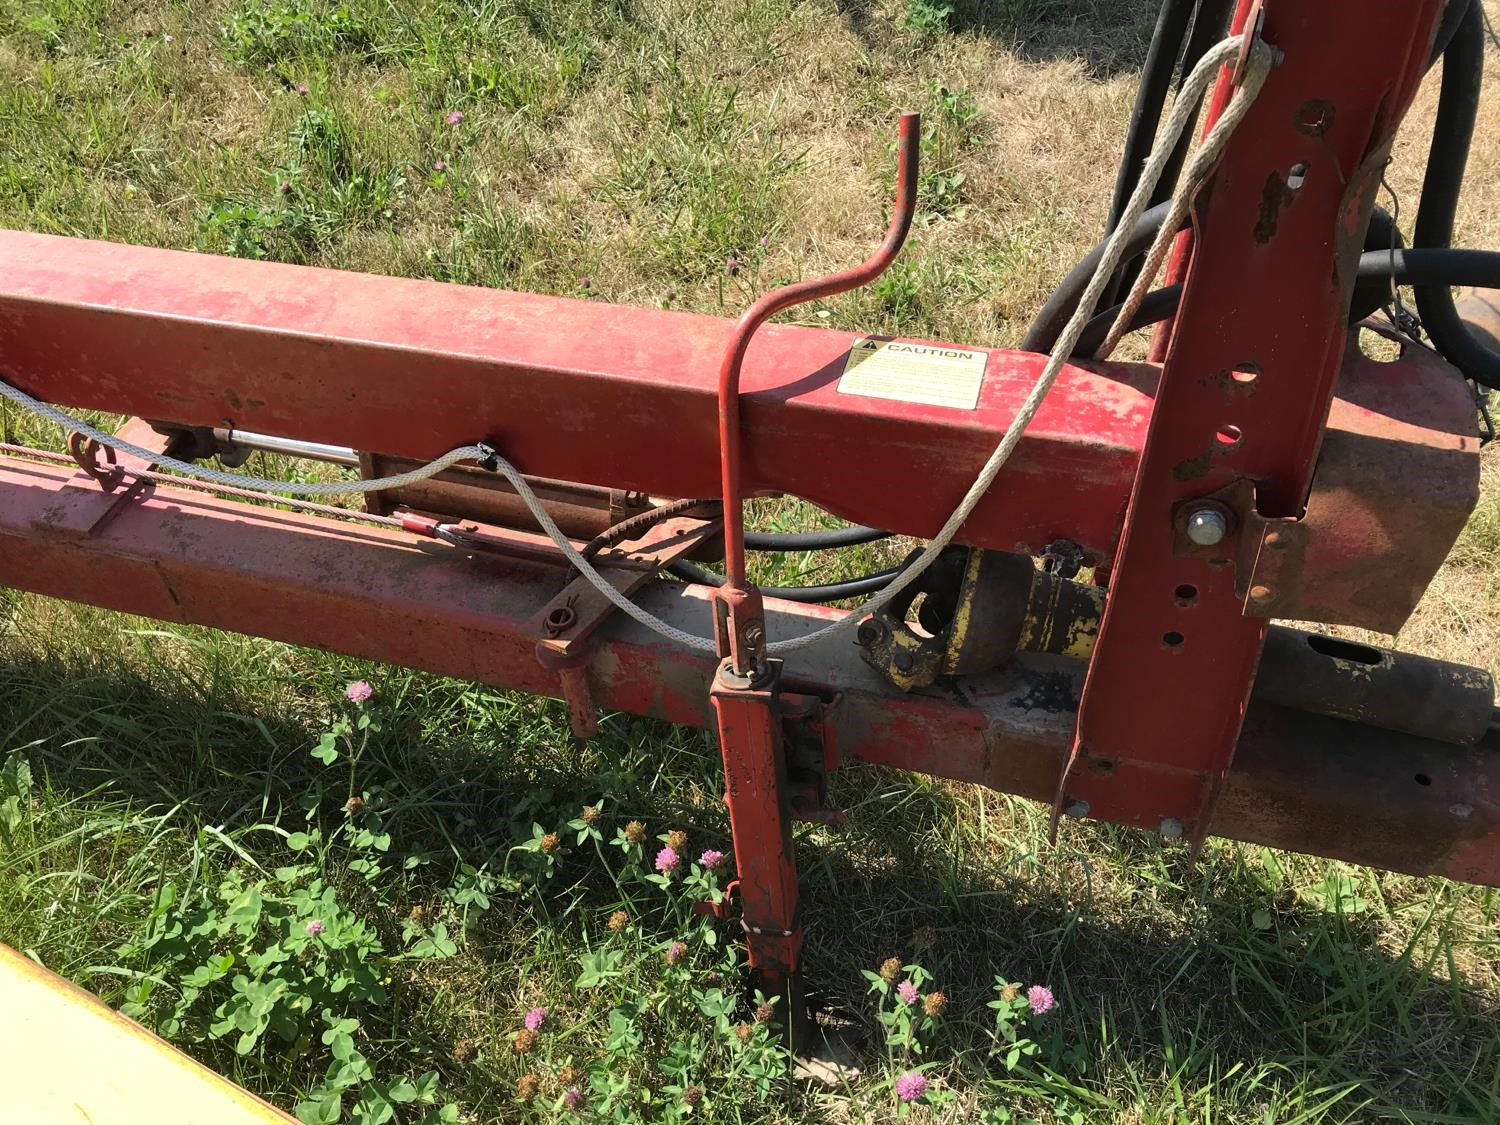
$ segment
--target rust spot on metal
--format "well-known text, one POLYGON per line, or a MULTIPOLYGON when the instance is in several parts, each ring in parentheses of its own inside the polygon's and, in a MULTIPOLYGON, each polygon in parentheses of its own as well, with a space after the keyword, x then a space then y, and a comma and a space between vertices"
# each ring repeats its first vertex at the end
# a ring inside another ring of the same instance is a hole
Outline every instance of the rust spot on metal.
POLYGON ((1197 456, 1182 460, 1175 465, 1171 472, 1175 480, 1184 481, 1195 479, 1203 476, 1208 472, 1213 458, 1214 451, 1211 447, 1197 456))
POLYGON ((1295 191, 1287 183, 1278 170, 1273 170, 1267 177, 1263 190, 1253 235, 1256 242, 1262 244, 1268 243, 1277 231, 1280 211, 1283 207, 1291 204, 1295 197, 1295 191))
POLYGON ((1202 378, 1199 384, 1207 388, 1217 388, 1222 392, 1226 403, 1232 403, 1238 395, 1250 396, 1255 393, 1259 381, 1260 371, 1258 365, 1252 362, 1247 362, 1232 368, 1224 368, 1202 378))

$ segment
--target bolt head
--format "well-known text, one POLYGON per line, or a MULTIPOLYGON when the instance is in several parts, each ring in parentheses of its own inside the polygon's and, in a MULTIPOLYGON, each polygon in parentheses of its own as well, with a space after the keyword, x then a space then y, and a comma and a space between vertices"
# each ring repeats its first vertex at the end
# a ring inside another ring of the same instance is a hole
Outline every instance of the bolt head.
POLYGON ((904 673, 908 673, 914 668, 915 662, 914 657, 908 652, 903 651, 895 654, 893 661, 896 669, 904 673))
POLYGON ((1195 510, 1189 514, 1186 526, 1187 537, 1195 544, 1201 546, 1215 546, 1224 539, 1228 531, 1228 523, 1223 513, 1214 508, 1204 507, 1195 510))
POLYGON ((1165 839, 1180 839, 1184 833, 1184 824, 1179 818, 1164 818, 1160 823, 1159 827, 1160 835, 1165 839))

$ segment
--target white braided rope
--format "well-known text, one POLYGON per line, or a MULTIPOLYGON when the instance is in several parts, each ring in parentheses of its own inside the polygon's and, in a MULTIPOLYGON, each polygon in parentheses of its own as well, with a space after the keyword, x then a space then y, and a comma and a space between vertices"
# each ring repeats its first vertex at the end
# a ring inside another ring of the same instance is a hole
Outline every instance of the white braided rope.
MULTIPOLYGON (((908 586, 946 549, 996 479, 1056 381, 1104 288, 1121 260, 1128 237, 1146 207, 1179 135, 1196 114, 1197 104, 1218 70, 1240 52, 1241 38, 1232 36, 1206 53, 1182 86, 1131 197, 1122 212, 1094 274, 1024 403, 957 508, 918 556, 884 590, 830 625, 799 637, 773 642, 767 647, 772 656, 792 652, 834 637, 888 602, 908 586)), ((519 471, 487 445, 461 447, 412 472, 375 480, 300 485, 228 473, 164 457, 102 432, 0 381, 0 394, 55 422, 116 449, 205 480, 269 491, 324 495, 395 488, 436 474, 459 460, 475 460, 494 467, 512 485, 538 523, 574 567, 619 610, 647 628, 694 651, 713 653, 716 647, 711 639, 686 632, 639 607, 604 577, 563 534, 519 471)), ((1274 57, 1270 49, 1258 41, 1252 47, 1246 82, 1254 84, 1230 103, 1239 109, 1226 128, 1211 130, 1209 140, 1220 133, 1219 150, 1252 102, 1274 57)), ((1186 210, 1195 183, 1190 179, 1176 201, 1186 210)), ((1205 171, 1212 158, 1201 160, 1205 171)), ((1176 229, 1168 222, 1162 231, 1176 229)))
POLYGON ((538 523, 577 570, 619 610, 649 629, 692 650, 709 653, 715 652, 715 643, 710 639, 684 631, 657 617, 635 603, 601 575, 594 565, 581 554, 561 531, 520 472, 502 457, 496 455, 490 461, 514 488, 538 523))
POLYGON ((459 461, 473 460, 495 468, 510 482, 538 522, 572 564, 618 609, 665 637, 696 651, 714 652, 714 641, 681 630, 640 608, 603 577, 562 532, 518 470, 489 446, 478 444, 456 448, 428 464, 405 473, 376 479, 302 484, 231 473, 161 455, 92 426, 0 380, 0 394, 47 419, 123 453, 179 471, 184 475, 227 488, 268 492, 326 495, 373 491, 396 488, 431 477, 459 461))
POLYGON ((397 488, 429 478, 458 462, 468 460, 484 462, 495 452, 482 444, 456 448, 427 464, 400 474, 367 480, 304 483, 281 481, 224 471, 166 456, 100 430, 0 380, 0 394, 47 419, 115 450, 176 471, 191 477, 232 488, 294 495, 339 495, 397 488))
POLYGON ((1248 111, 1270 71, 1275 51, 1258 40, 1252 47, 1240 85, 1236 89, 1229 104, 1199 145, 1183 174, 1182 185, 1177 193, 1127 297, 1104 342, 1093 356, 1099 359, 1107 359, 1125 334, 1182 227, 1193 198, 1217 161, 1234 130, 1248 111))

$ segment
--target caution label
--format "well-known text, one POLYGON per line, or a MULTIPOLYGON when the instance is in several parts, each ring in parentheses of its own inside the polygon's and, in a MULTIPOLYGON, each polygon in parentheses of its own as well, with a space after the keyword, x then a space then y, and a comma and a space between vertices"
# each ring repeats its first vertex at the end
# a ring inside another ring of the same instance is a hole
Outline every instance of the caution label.
POLYGON ((839 392, 868 397, 969 410, 977 408, 987 357, 987 352, 868 337, 853 342, 838 388, 839 392))

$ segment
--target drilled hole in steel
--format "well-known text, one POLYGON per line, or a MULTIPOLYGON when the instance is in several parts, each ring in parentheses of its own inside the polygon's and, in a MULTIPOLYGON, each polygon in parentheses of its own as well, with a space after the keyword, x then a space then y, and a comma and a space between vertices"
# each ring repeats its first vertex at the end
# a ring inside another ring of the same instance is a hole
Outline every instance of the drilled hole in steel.
POLYGON ((1102 775, 1108 775, 1113 773, 1115 768, 1116 763, 1110 759, 1093 759, 1090 763, 1090 768, 1095 772, 1102 775))
POLYGON ((1175 631, 1169 631, 1163 635, 1162 641, 1164 646, 1170 649, 1175 649, 1180 647, 1186 639, 1182 633, 1175 631))
POLYGON ((1419 773, 1414 776, 1416 783, 1422 786, 1430 786, 1432 783, 1431 777, 1423 773, 1419 773))
POLYGON ((1255 382, 1261 374, 1259 367, 1252 363, 1244 363, 1233 368, 1230 373, 1231 378, 1235 383, 1246 386, 1255 382))
POLYGON ((1174 594, 1179 605, 1186 606, 1196 601, 1198 594, 1197 586, 1186 583, 1176 587, 1174 594))
POLYGON ((1307 643, 1314 651, 1329 657, 1369 665, 1378 665, 1384 662, 1379 650, 1369 646, 1329 636, 1315 634, 1307 637, 1307 643))
POLYGON ((1292 166, 1285 181, 1286 187, 1289 191, 1296 191, 1305 183, 1307 172, 1307 164, 1299 163, 1292 166))
POLYGON ((1362 355, 1375 363, 1392 363, 1400 359, 1405 350, 1402 344, 1369 328, 1359 328, 1357 335, 1357 344, 1362 355))
POLYGON ((1215 436, 1218 449, 1221 453, 1233 451, 1242 444, 1243 436, 1242 432, 1237 426, 1225 424, 1218 429, 1215 436))
POLYGON ((1317 136, 1325 132, 1332 124, 1335 114, 1335 108, 1331 102, 1323 99, 1314 99, 1304 103, 1297 109, 1296 122, 1298 130, 1306 135, 1317 136))

